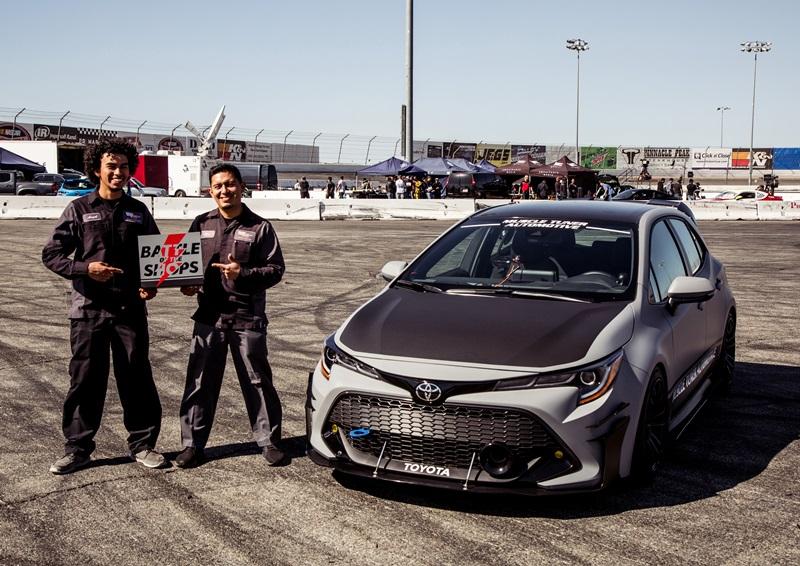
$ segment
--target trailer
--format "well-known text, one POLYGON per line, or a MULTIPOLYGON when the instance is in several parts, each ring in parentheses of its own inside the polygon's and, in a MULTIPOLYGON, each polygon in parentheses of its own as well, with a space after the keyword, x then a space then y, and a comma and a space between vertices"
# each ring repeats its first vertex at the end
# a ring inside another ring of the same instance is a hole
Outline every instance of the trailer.
POLYGON ((188 156, 168 155, 168 188, 170 196, 184 197, 189 196, 208 196, 209 186, 210 186, 208 174, 209 170, 222 161, 200 156, 188 156))

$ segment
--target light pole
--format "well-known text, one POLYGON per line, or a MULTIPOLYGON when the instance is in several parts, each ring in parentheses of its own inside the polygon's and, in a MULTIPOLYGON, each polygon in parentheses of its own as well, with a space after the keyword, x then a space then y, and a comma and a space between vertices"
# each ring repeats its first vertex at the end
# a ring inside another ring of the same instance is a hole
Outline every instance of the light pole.
POLYGON ((286 142, 288 138, 293 132, 293 130, 290 130, 286 135, 284 138, 283 143, 282 156, 281 163, 284 163, 285 161, 286 142))
POLYGON ((732 108, 725 106, 721 106, 715 109, 721 113, 720 137, 720 148, 724 147, 723 146, 724 119, 724 112, 732 108))
POLYGON ((316 140, 322 135, 322 132, 320 132, 314 136, 312 143, 311 154, 309 159, 309 163, 313 162, 314 152, 316 140))
POLYGON ((757 66, 757 59, 758 53, 764 53, 770 51, 772 47, 772 42, 756 41, 742 42, 740 51, 754 54, 753 94, 752 101, 751 126, 749 161, 749 175, 748 188, 752 188, 753 162, 754 119, 755 111, 756 78, 757 66))
POLYGON ((16 125, 17 119, 26 109, 24 106, 20 111, 16 113, 13 119, 11 137, 13 138, 16 131, 16 125))
MULTIPOLYGON (((58 129, 57 134, 57 143, 60 143, 60 137, 62 124, 64 119, 70 114, 70 110, 67 110, 61 117, 59 121, 58 129)), ((138 138, 138 132, 137 134, 137 140, 138 138)))
POLYGON ((579 166, 580 164, 579 127, 579 107, 580 85, 580 53, 589 49, 589 43, 581 39, 569 39, 566 43, 567 49, 575 51, 577 55, 577 74, 576 97, 576 162, 579 166))
POLYGON ((413 136, 413 0, 406 0, 406 50, 405 70, 406 88, 406 121, 405 125, 406 153, 405 158, 409 163, 414 161, 413 136))
POLYGON ((111 117, 110 115, 104 119, 100 125, 98 139, 102 138, 103 128, 105 124, 111 117))

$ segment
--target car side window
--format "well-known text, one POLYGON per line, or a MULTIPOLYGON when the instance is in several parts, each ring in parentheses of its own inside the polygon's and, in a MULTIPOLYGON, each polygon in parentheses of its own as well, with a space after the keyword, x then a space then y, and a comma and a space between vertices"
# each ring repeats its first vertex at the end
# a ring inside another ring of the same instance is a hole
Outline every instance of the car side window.
POLYGON ((695 274, 703 263, 703 252, 694 236, 687 225, 682 221, 678 219, 670 219, 669 222, 675 233, 685 254, 689 267, 690 274, 695 274))
POLYGON ((660 295, 662 300, 666 298, 666 294, 673 280, 678 277, 687 275, 678 245, 664 221, 659 221, 653 228, 651 232, 650 251, 650 265, 659 293, 653 290, 654 297, 660 295))

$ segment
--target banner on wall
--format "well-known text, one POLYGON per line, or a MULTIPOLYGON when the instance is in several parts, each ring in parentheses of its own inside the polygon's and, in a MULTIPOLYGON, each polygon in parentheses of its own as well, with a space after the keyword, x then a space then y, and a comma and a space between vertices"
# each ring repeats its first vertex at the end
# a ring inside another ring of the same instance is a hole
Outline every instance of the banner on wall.
POLYGON ((27 129, 18 123, 16 125, 12 122, 0 122, 0 139, 6 140, 23 141, 28 141, 32 139, 31 135, 27 129))
POLYGON ((800 170, 800 148, 773 148, 773 169, 792 170, 800 170))
POLYGON ((89 128, 62 126, 59 133, 58 126, 39 124, 35 124, 33 129, 35 136, 35 140, 46 141, 55 141, 62 144, 89 145, 95 144, 100 137, 106 138, 119 136, 119 132, 112 130, 101 130, 97 128, 89 128))
POLYGON ((218 158, 228 161, 246 161, 246 141, 230 140, 217 140, 217 154, 218 158))
POLYGON ((617 149, 614 147, 598 147, 590 146, 581 148, 581 161, 580 165, 587 168, 596 169, 616 169, 617 165, 617 149))
POLYGON ((503 145, 483 144, 477 144, 477 148, 475 157, 475 161, 479 161, 484 159, 490 162, 494 165, 499 166, 504 165, 511 162, 511 147, 507 144, 503 145))
POLYGON ((641 168, 641 163, 644 153, 644 148, 633 146, 621 146, 616 153, 617 154, 616 159, 617 167, 623 169, 628 169, 632 168, 638 170, 641 168))
MULTIPOLYGON (((753 148, 753 169, 773 169, 773 148, 753 148)), ((750 148, 733 148, 731 156, 731 168, 750 168, 750 148)))
POLYGON ((443 156, 442 145, 441 143, 430 144, 430 142, 426 148, 426 157, 431 158, 440 158, 443 156))
POLYGON ((682 147, 643 147, 642 152, 641 159, 648 161, 649 169, 660 168, 668 168, 683 167, 687 165, 691 155, 691 149, 682 147))
POLYGON ((542 163, 546 163, 547 158, 546 145, 511 145, 511 152, 510 161, 517 161, 521 156, 526 154, 531 156, 531 158, 542 163))
POLYGON ((708 147, 704 148, 692 148, 691 153, 692 155, 690 165, 693 169, 727 169, 730 165, 730 161, 732 152, 732 148, 713 148, 708 147))
POLYGON ((457 142, 447 142, 443 143, 443 157, 448 158, 463 158, 473 162, 476 154, 477 144, 473 143, 464 143, 456 141, 457 142))

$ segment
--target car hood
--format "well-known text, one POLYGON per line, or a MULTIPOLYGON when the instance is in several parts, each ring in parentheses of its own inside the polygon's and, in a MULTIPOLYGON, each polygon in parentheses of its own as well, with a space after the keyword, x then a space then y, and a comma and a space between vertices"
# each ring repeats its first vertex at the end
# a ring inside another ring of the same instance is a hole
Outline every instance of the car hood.
POLYGON ((629 302, 617 301, 590 303, 556 300, 501 296, 450 295, 397 288, 389 288, 359 309, 342 327, 336 335, 339 345, 380 369, 392 372, 398 362, 430 362, 463 366, 477 366, 513 370, 539 370, 566 367, 600 359, 623 346, 632 336, 634 319, 629 302), (390 363, 391 367, 381 364, 382 359, 390 363))

